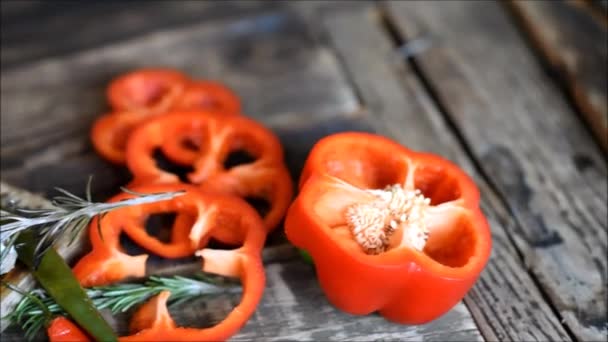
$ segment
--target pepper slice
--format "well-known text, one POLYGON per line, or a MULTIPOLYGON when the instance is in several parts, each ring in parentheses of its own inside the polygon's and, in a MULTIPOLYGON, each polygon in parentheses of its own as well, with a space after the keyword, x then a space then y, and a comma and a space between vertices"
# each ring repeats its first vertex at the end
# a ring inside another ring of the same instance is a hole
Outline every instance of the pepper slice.
MULTIPOLYGON (((127 145, 127 166, 134 176, 133 184, 166 183, 176 183, 180 181, 177 175, 160 169, 153 156, 155 151, 178 141, 177 137, 188 136, 197 136, 201 140, 198 151, 192 151, 192 160, 188 160, 194 171, 187 176, 190 183, 195 184, 205 192, 237 195, 241 197, 253 197, 265 199, 271 205, 268 213, 263 217, 266 226, 269 231, 277 226, 286 210, 293 193, 291 177, 284 164, 282 147, 277 137, 270 131, 258 123, 244 116, 222 116, 214 112, 199 111, 195 112, 176 112, 146 121, 133 132, 127 145), (244 150, 256 159, 252 162, 231 167, 227 167, 223 164, 232 152, 244 150)), ((225 243, 235 243, 234 239, 220 232, 213 237, 225 243)))
POLYGON ((133 127, 138 123, 145 119, 145 115, 135 112, 115 112, 117 113, 107 114, 99 118, 93 125, 91 132, 91 140, 94 147, 101 156, 114 163, 122 165, 125 161, 125 148, 128 137, 133 127))
POLYGON ((305 164, 300 183, 300 192, 288 211, 285 226, 287 238, 297 247, 305 249, 313 259, 320 285, 329 301, 338 308, 352 314, 367 314, 376 311, 389 320, 407 324, 421 324, 439 317, 460 301, 475 282, 488 260, 491 248, 491 237, 487 221, 479 208, 479 193, 473 181, 453 163, 434 155, 414 152, 386 138, 373 134, 349 132, 332 135, 322 139, 314 146, 305 164))
MULTIPOLYGON (((108 101, 115 111, 99 118, 95 123, 91 132, 91 139, 96 150, 105 158, 114 163, 121 164, 125 162, 124 147, 131 131, 136 125, 152 115, 160 115, 172 110, 184 110, 205 109, 219 112, 225 115, 238 115, 240 111, 240 101, 237 95, 228 88, 216 82, 206 81, 191 81, 183 74, 178 71, 170 69, 141 69, 122 75, 111 82, 107 90, 108 101)), ((168 154, 178 162, 183 159, 182 155, 188 156, 189 149, 181 145, 169 147, 168 154)))
MULTIPOLYGON (((213 111, 225 116, 236 115, 240 115, 241 111, 241 105, 240 100, 236 94, 229 88, 217 82, 205 81, 197 81, 189 84, 181 95, 172 107, 172 111, 189 111, 204 110, 213 111)), ((197 159, 197 151, 201 143, 201 137, 196 134, 192 135, 181 135, 177 136, 163 144, 162 148, 165 155, 174 162, 183 165, 190 165, 197 159)))
POLYGON ((211 110, 223 113, 226 115, 239 115, 241 112, 241 105, 239 97, 229 88, 221 83, 210 81, 195 81, 187 84, 184 90, 181 94, 175 101, 171 108, 172 110, 185 111, 203 109, 211 110))
MULTIPOLYGON (((179 327, 172 321, 165 304, 170 293, 166 292, 161 293, 142 306, 134 316, 130 326, 132 330, 140 330, 132 335, 119 338, 120 342, 143 341, 220 341, 227 340, 241 329, 253 314, 262 296, 265 284, 265 278, 263 266, 261 259, 261 253, 266 235, 262 222, 256 212, 250 207, 246 205, 247 211, 239 207, 226 207, 221 208, 231 208, 230 215, 232 219, 232 229, 239 232, 242 246, 235 250, 226 250, 202 249, 196 253, 203 258, 203 271, 229 277, 240 278, 243 288, 243 295, 239 304, 228 315, 224 320, 213 327, 202 329, 179 327)), ((237 198, 230 198, 232 202, 246 204, 237 198)), ((201 234, 193 234, 192 239, 197 239, 201 234)), ((217 229, 224 229, 222 224, 217 229)), ((222 203, 227 206, 232 203, 222 203)))
MULTIPOLYGON (((184 195, 169 200, 122 208, 106 214, 98 224, 97 217, 91 223, 89 227, 89 235, 92 246, 92 250, 76 263, 72 271, 83 286, 106 285, 130 277, 141 277, 145 275, 145 265, 148 255, 131 256, 123 252, 120 242, 120 236, 123 232, 139 245, 160 256, 171 258, 177 258, 193 255, 199 246, 192 243, 189 236, 194 223, 194 218, 203 210, 204 200, 197 189, 187 185, 176 184, 171 186, 158 187, 137 187, 137 191, 143 193, 151 193, 169 191, 187 191, 184 195), (149 216, 155 213, 169 213, 178 212, 172 231, 172 242, 165 243, 147 234, 145 227, 145 223, 149 216)), ((111 198, 108 202, 115 202, 135 197, 135 195, 123 192, 111 198)))
POLYGON ((189 79, 180 72, 172 69, 158 68, 150 68, 148 69, 139 69, 122 75, 113 80, 109 85, 107 89, 107 99, 113 109, 117 111, 132 111, 144 114, 159 114, 165 112, 174 104, 176 100, 182 93, 189 79))
MULTIPOLYGON (((201 213, 191 231, 189 236, 192 244, 197 246, 209 236, 219 231, 228 231, 241 246, 233 250, 220 250, 204 248, 197 251, 196 255, 202 257, 202 271, 228 277, 240 278, 243 289, 243 293, 240 304, 233 309, 223 321, 213 327, 201 329, 178 327, 170 316, 166 306, 169 292, 165 291, 152 298, 138 309, 132 319, 130 326, 133 334, 119 338, 119 341, 211 341, 226 340, 239 331, 253 314, 262 297, 265 284, 265 276, 261 256, 266 236, 266 230, 257 212, 244 201, 236 197, 231 196, 204 194, 192 187, 181 185, 166 185, 161 184, 139 187, 132 190, 142 193, 149 193, 165 191, 175 191, 180 187, 187 189, 186 194, 164 202, 166 206, 188 206, 187 200, 180 203, 169 203, 190 196, 198 197, 198 208, 201 213)), ((94 225, 90 229, 93 245, 93 251, 79 261, 74 271, 87 286, 97 286, 124 279, 125 272, 116 273, 113 269, 104 268, 104 262, 99 263, 87 256, 96 254, 100 242, 94 225), (85 273, 75 271, 78 268, 89 270, 101 266, 102 271, 85 273)), ((116 250, 113 240, 105 233, 110 233, 123 222, 127 222, 130 215, 124 211, 136 211, 138 207, 145 211, 147 204, 112 211, 103 218, 101 227, 107 248, 116 250)), ((136 266, 133 273, 138 273, 142 267, 136 266)))
MULTIPOLYGON (((154 342, 177 341, 225 341, 241 330, 254 313, 262 297, 265 284, 265 275, 260 256, 264 241, 265 235, 261 229, 251 229, 249 226, 243 247, 233 251, 204 249, 199 252, 204 258, 203 267, 204 271, 230 277, 240 277, 244 291, 241 301, 228 315, 224 320, 212 327, 202 329, 179 327, 171 317, 167 307, 167 301, 170 295, 170 291, 163 291, 141 306, 134 314, 129 325, 132 335, 119 337, 119 342, 154 342)), ((88 342, 89 340, 76 325, 64 318, 47 329, 50 342, 88 342)), ((261 228, 261 221, 257 217, 258 223, 251 222, 261 228)), ((257 216, 256 212, 251 213, 257 216)))
MULTIPOLYGON (((93 249, 77 262, 73 269, 75 276, 84 287, 105 285, 131 277, 144 277, 147 254, 132 256, 125 254, 120 244, 120 236, 123 232, 139 245, 158 255, 170 258, 184 257, 192 255, 212 237, 220 235, 240 245, 244 240, 246 235, 241 226, 246 223, 254 229, 258 229, 250 221, 256 223, 250 218, 239 218, 241 214, 245 217, 255 210, 239 198, 215 194, 205 194, 195 187, 184 184, 158 184, 131 187, 133 191, 140 193, 154 193, 178 191, 183 190, 185 194, 166 201, 162 201, 117 209, 105 215, 98 224, 96 220, 92 221, 88 232, 93 249), (146 219, 153 213, 178 213, 173 231, 180 230, 180 238, 168 243, 164 243, 148 235, 144 227, 146 219), (182 235, 187 232, 187 239, 182 235)), ((111 199, 110 203, 130 198, 136 195, 128 193, 121 193, 111 199)))
MULTIPOLYGON (((177 216, 171 230, 171 242, 164 242, 153 236, 149 235, 145 227, 145 223, 151 213, 157 213, 166 212, 167 206, 150 206, 140 211, 135 211, 125 215, 122 221, 124 231, 135 243, 149 251, 159 256, 166 258, 180 258, 192 255, 196 249, 192 244, 190 238, 190 232, 196 221, 197 213, 191 208, 184 208, 176 205, 175 210, 181 212, 177 216)), ((199 244, 203 245, 207 243, 206 239, 199 244)), ((120 224, 117 220, 114 224, 120 224)), ((192 200, 196 200, 194 196, 192 200)))
POLYGON ((49 338, 50 342, 90 342, 91 340, 79 327, 67 318, 63 316, 58 316, 52 320, 50 324, 47 329, 47 334, 49 338))

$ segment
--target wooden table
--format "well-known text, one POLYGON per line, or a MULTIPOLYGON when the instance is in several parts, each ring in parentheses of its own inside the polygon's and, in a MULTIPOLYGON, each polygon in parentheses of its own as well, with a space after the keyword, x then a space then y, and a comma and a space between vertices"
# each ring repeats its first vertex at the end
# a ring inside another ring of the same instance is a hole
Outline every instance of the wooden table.
MULTIPOLYGON (((333 132, 352 130, 378 132, 414 149, 438 153, 462 166, 475 180, 482 191, 482 207, 492 226, 493 253, 487 268, 463 302, 438 320, 418 327, 387 323, 378 314, 359 318, 339 312, 327 303, 315 280, 313 268, 302 261, 287 244, 280 229, 268 239, 269 253, 280 251, 267 259, 267 288, 258 312, 233 340, 490 340, 526 341, 573 340, 598 341, 607 339, 607 142, 607 13, 606 1, 581 0, 573 2, 519 2, 515 3, 438 1, 352 2, 168 2, 109 4, 2 2, 1 167, 3 182, 49 196, 56 185, 82 195, 88 175, 94 175, 94 197, 102 201, 130 179, 126 171, 103 160, 94 153, 87 136, 92 122, 107 109, 103 89, 112 77, 141 66, 172 66, 197 77, 219 80, 234 88, 244 100, 245 113, 269 126, 282 139, 293 178, 297 178, 306 154, 317 139, 333 132)), ((179 315, 183 321, 196 324, 221 319, 239 298, 225 297, 188 307, 179 315)), ((10 329, 1 336, 19 341, 19 332, 10 329)))

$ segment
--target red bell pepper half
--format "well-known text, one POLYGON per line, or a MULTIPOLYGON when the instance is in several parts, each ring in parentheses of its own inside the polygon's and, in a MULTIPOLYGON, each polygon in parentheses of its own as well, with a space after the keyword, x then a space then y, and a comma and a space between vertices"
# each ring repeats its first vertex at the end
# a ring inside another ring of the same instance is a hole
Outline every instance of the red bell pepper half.
POLYGON ((391 321, 409 324, 425 323, 442 315, 460 301, 475 282, 488 260, 491 248, 491 239, 489 226, 479 207, 479 192, 473 181, 455 164, 432 154, 414 152, 389 139, 374 134, 349 132, 336 134, 320 140, 313 148, 305 164, 300 181, 300 192, 288 211, 285 226, 287 237, 294 245, 307 251, 313 259, 320 285, 329 301, 338 308, 352 314, 367 314, 377 311, 391 321))

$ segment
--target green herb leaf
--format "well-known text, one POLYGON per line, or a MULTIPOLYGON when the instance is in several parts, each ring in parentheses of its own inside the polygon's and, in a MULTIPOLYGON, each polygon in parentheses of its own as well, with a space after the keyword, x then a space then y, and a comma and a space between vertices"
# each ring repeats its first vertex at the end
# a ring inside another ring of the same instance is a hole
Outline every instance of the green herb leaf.
MULTIPOLYGON (((225 293, 238 293, 242 291, 241 287, 238 283, 222 281, 204 274, 197 274, 189 277, 176 276, 170 277, 162 277, 152 276, 142 283, 124 283, 85 289, 86 293, 98 310, 108 309, 114 314, 123 312, 142 304, 165 289, 171 292, 168 303, 171 306, 179 305, 194 298, 225 293)), ((55 315, 69 315, 44 291, 39 289, 31 292, 21 300, 13 312, 6 317, 26 331, 27 336, 34 336, 44 325, 46 317, 45 312, 55 315)))
MULTIPOLYGON (((113 210, 125 207, 167 200, 183 194, 184 192, 173 192, 149 194, 140 194, 123 188, 124 191, 137 196, 126 200, 110 203, 104 203, 92 202, 90 198, 90 180, 86 192, 86 200, 60 188, 55 189, 64 195, 54 197, 52 201, 54 208, 36 209, 20 209, 16 208, 10 212, 6 210, 0 210, 0 243, 3 244, 0 257, 4 261, 15 242, 17 236, 20 232, 30 229, 38 230, 39 239, 34 252, 33 267, 37 268, 41 258, 56 240, 58 236, 64 232, 70 234, 72 243, 81 230, 88 226, 93 217, 105 214, 113 210)), ((0 274, 8 272, 11 268, 5 266, 0 274)))

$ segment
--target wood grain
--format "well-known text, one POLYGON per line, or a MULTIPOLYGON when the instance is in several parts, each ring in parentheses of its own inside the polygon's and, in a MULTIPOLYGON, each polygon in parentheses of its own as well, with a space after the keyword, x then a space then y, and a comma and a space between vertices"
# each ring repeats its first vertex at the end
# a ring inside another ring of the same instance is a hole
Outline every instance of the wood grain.
POLYGON ((165 1, 125 2, 90 2, 86 4, 68 1, 5 1, 1 2, 3 28, 1 35, 2 50, 0 54, 3 68, 21 65, 51 56, 63 55, 76 51, 113 43, 135 37, 141 34, 223 18, 235 17, 264 11, 273 8, 284 7, 282 3, 272 3, 257 0, 216 2, 210 1, 182 0, 177 4, 165 1))
MULTIPOLYGON (((463 306, 458 307, 439 319, 428 324, 416 326, 406 326, 389 322, 378 315, 369 315, 364 317, 348 315, 329 305, 316 282, 313 267, 300 260, 266 265, 267 282, 264 295, 256 312, 242 329, 230 341, 357 341, 384 340, 415 341, 483 341, 472 321, 467 319, 468 314, 463 306)), ((203 327, 211 326, 221 321, 240 300, 238 295, 220 295, 209 298, 203 298, 190 302, 188 306, 175 307, 170 310, 177 323, 184 326, 203 327)), ((125 320, 117 320, 113 322, 119 331, 126 331, 125 320)))
MULTIPOLYGON (((407 326, 388 322, 378 315, 357 316, 349 315, 337 310, 327 302, 315 279, 314 267, 305 263, 299 258, 291 261, 269 264, 265 266, 267 281, 264 296, 256 312, 243 329, 229 340, 235 341, 345 341, 395 340, 406 341, 482 341, 481 337, 464 306, 458 306, 443 317, 428 324, 416 326, 407 326)), ((179 325, 201 327, 211 326, 222 320, 239 301, 239 295, 221 295, 193 301, 188 306, 176 307, 170 311, 179 325)), ((125 330, 124 320, 115 322, 119 331, 125 330)))
POLYGON ((580 340, 605 340, 607 332, 606 319, 606 262, 608 217, 606 160, 579 120, 570 110, 557 89, 543 72, 498 3, 492 2, 447 2, 440 5, 435 2, 389 2, 388 8, 397 25, 406 36, 415 36, 420 32, 426 32, 438 38, 443 44, 416 59, 443 106, 449 119, 459 130, 472 156, 518 223, 508 232, 531 271, 570 331, 580 340))
POLYGON ((301 341, 360 341, 383 340, 418 341, 480 341, 481 337, 475 325, 469 318, 469 314, 463 306, 458 306, 443 317, 428 324, 417 326, 406 326, 388 322, 378 315, 354 316, 343 313, 329 305, 316 282, 313 267, 300 260, 284 263, 276 263, 266 267, 268 283, 261 306, 254 316, 241 332, 232 339, 236 341, 249 341, 253 340, 276 341, 294 340, 301 341))
POLYGON ((439 112, 412 69, 395 56, 395 46, 386 33, 382 18, 376 10, 363 11, 352 11, 346 14, 327 14, 325 19, 328 37, 337 50, 358 90, 367 109, 365 118, 375 131, 393 138, 412 149, 434 152, 454 161, 474 177, 482 192, 483 203, 482 208, 491 223, 493 239, 493 253, 488 265, 477 283, 465 298, 465 302, 486 340, 494 341, 499 340, 524 341, 569 340, 568 336, 536 287, 508 237, 515 223, 483 178, 478 174, 439 112))
MULTIPOLYGON (((94 174, 93 191, 97 198, 104 199, 129 180, 129 175, 123 168, 110 165, 95 154, 88 139, 89 129, 93 121, 106 110, 104 88, 112 77, 138 67, 158 65, 178 68, 197 78, 217 79, 231 87, 242 97, 246 114, 273 128, 281 137, 288 156, 301 156, 307 152, 300 142, 290 138, 286 133, 314 122, 345 118, 358 110, 359 104, 348 83, 341 74, 337 61, 330 51, 317 45, 297 16, 281 11, 233 20, 223 20, 147 34, 127 41, 78 53, 61 58, 54 58, 2 71, 1 138, 2 176, 4 180, 32 191, 49 194, 52 186, 62 187, 77 194, 82 194, 88 175, 94 174)), ((288 165, 298 164, 299 160, 287 159, 288 165)), ((298 170, 291 166, 291 170, 295 176, 298 170)))
POLYGON ((524 28, 529 34, 538 50, 547 60, 555 73, 562 76, 571 94, 598 140, 604 149, 608 152, 608 81, 607 77, 608 73, 608 28, 605 24, 594 19, 588 11, 573 4, 565 1, 544 2, 540 1, 510 1, 510 6, 521 20, 524 28))
MULTIPOLYGON (((374 10, 350 10, 332 3, 328 12, 324 2, 287 4, 289 10, 265 11, 259 15, 197 22, 198 9, 189 4, 182 9, 155 7, 190 18, 180 25, 168 17, 157 30, 144 23, 123 18, 146 18, 150 15, 126 14, 115 23, 130 33, 122 38, 107 35, 95 23, 83 30, 89 33, 66 38, 66 47, 56 49, 39 41, 23 49, 24 63, 18 63, 18 45, 13 46, 11 69, 2 69, 1 137, 2 179, 45 194, 58 185, 81 195, 89 173, 95 175, 94 191, 96 199, 103 200, 128 180, 128 173, 101 160, 91 149, 87 136, 90 123, 106 108, 102 90, 110 78, 131 68, 148 65, 175 66, 200 77, 221 79, 242 95, 247 113, 274 129, 286 148, 287 164, 296 177, 311 146, 320 137, 338 131, 355 130, 380 132, 414 149, 438 153, 458 163, 477 180, 483 195, 482 208, 493 226, 493 255, 484 273, 464 301, 439 320, 424 326, 405 326, 388 323, 376 315, 356 317, 343 314, 328 305, 316 283, 313 268, 301 262, 279 232, 270 238, 278 245, 265 249, 268 283, 263 302, 255 316, 233 340, 482 340, 508 340, 571 340, 552 308, 556 309, 578 339, 605 339, 605 316, 606 250, 606 165, 599 152, 549 80, 544 77, 498 5, 478 3, 393 3, 388 7, 398 25, 408 36, 430 31, 442 45, 420 56, 422 70, 438 93, 447 114, 425 90, 415 70, 394 58, 395 42, 389 39, 385 19, 374 10), (44 53, 45 47, 58 56, 31 63, 44 53), (487 51, 498 42, 501 49, 487 51), (74 54, 74 49, 94 47, 74 54)), ((202 326, 221 320, 238 301, 238 296, 218 296, 175 311, 180 323, 202 326)), ((198 263, 177 266, 157 263, 150 273, 190 272, 198 263)), ((21 341, 21 333, 13 329, 1 335, 3 340, 21 341)), ((74 9, 71 18, 88 16, 74 9)), ((3 4, 3 43, 5 33, 3 4)))
MULTIPOLYGON (((337 63, 328 49, 316 46, 308 37, 304 29, 290 17, 289 26, 280 26, 276 34, 263 40, 258 37, 236 39, 229 43, 218 43, 220 32, 226 32, 226 27, 193 26, 161 40, 144 36, 128 43, 81 53, 62 59, 54 59, 16 68, 3 75, 2 95, 11 98, 13 103, 2 109, 2 120, 23 131, 16 133, 12 129, 3 131, 2 153, 13 157, 8 173, 3 170, 3 178, 8 175, 31 189, 35 178, 22 179, 18 171, 39 168, 40 175, 51 175, 57 171, 57 179, 49 177, 39 179, 37 190, 49 193, 49 185, 58 185, 82 192, 82 184, 61 177, 69 172, 75 177, 84 164, 98 176, 107 176, 107 182, 116 182, 117 176, 109 171, 105 173, 91 162, 98 158, 89 151, 83 153, 77 148, 70 149, 70 144, 84 144, 88 123, 81 117, 94 118, 95 113, 85 114, 85 108, 102 106, 103 100, 99 93, 106 80, 120 68, 127 69, 137 64, 139 56, 135 52, 167 59, 174 65, 193 65, 193 70, 203 70, 205 74, 212 72, 238 89, 244 89, 246 107, 259 109, 257 118, 271 126, 282 139, 286 147, 290 169, 297 173, 309 148, 319 137, 341 130, 369 130, 367 123, 359 120, 358 104, 343 76, 338 73, 337 63), (240 62, 241 51, 229 62, 217 62, 220 53, 232 49, 254 49, 261 63, 245 58, 240 62), (188 47, 192 40, 198 42, 212 40, 218 51, 204 53, 188 47), (277 49, 276 44, 288 50, 295 49, 296 57, 283 53, 274 60, 272 50, 277 49), (51 141, 63 142, 44 151, 41 158, 28 158, 29 153, 38 154, 51 141), (168 50, 198 55, 182 57, 166 56, 159 53, 168 50), (179 40, 182 34, 182 45, 166 45, 166 41, 179 40), (105 68, 94 72, 86 72, 100 64, 105 68), (206 62, 203 67, 191 61, 199 59, 206 62), (69 130, 63 130, 68 124, 77 126, 69 130), (298 83, 298 88, 289 89, 288 85, 298 83), (32 137, 34 141, 25 141, 23 137, 32 137), (63 84, 70 86, 54 90, 63 84), (270 100, 275 106, 263 103, 270 100), (33 127, 41 120, 46 122, 33 127), (24 153, 22 148, 32 152, 24 153)), ((370 339, 450 340, 481 340, 480 335, 463 305, 459 306, 443 318, 425 326, 408 327, 387 322, 377 315, 356 318, 339 312, 328 305, 316 283, 312 268, 299 260, 267 266, 268 286, 264 300, 256 315, 235 339, 366 340, 370 339)), ((189 310, 175 311, 181 324, 210 325, 225 315, 238 299, 225 296, 192 305, 189 310)), ((21 340, 19 331, 12 330, 3 335, 3 340, 21 340)), ((242 20, 240 30, 246 35, 252 27, 242 20)), ((98 196, 107 184, 97 184, 96 189, 98 196)), ((287 253, 279 252, 280 260, 294 250, 289 247, 287 253)))

